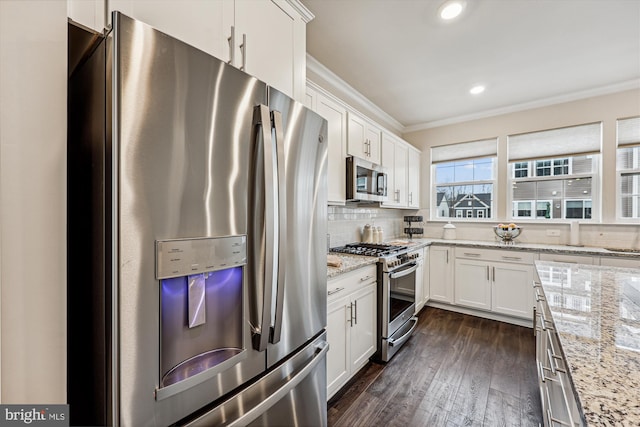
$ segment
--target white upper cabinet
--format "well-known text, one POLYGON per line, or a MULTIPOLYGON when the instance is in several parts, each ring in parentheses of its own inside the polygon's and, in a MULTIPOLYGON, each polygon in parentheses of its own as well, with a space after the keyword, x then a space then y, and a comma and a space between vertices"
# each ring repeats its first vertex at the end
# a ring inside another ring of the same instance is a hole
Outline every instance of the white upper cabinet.
POLYGON ((419 198, 420 158, 421 152, 403 140, 394 135, 383 130, 382 137, 382 151, 381 164, 387 169, 388 177, 388 201, 382 204, 383 207, 420 209, 419 198))
POLYGON ((408 176, 407 186, 408 198, 408 208, 420 209, 420 168, 421 152, 409 145, 408 150, 407 176, 408 176))
POLYGON ((68 15, 75 21, 98 31, 110 24, 110 13, 115 10, 146 23, 160 30, 243 70, 299 101, 304 103, 306 94, 306 24, 313 16, 298 0, 149 0, 67 0, 68 15), (108 14, 104 15, 105 5, 109 7, 108 14))
POLYGON ((189 0, 159 0, 149 1, 127 0, 109 0, 108 4, 109 10, 108 23, 111 19, 110 12, 116 10, 126 15, 144 22, 163 32, 222 60, 229 61, 229 44, 227 39, 230 35, 230 29, 233 24, 234 16, 234 2, 230 0, 209 1, 189 0))
POLYGON ((347 107, 321 89, 309 86, 307 86, 306 99, 306 105, 327 120, 328 126, 327 136, 328 140, 328 203, 332 205, 344 205, 346 202, 346 172, 347 140, 347 107))
POLYGON ((380 164, 381 154, 381 128, 364 117, 353 111, 349 111, 348 118, 348 155, 355 156, 361 158, 376 164, 380 164))
POLYGON ((306 23, 302 18, 300 14, 289 2, 282 0, 235 0, 235 43, 234 64, 248 73, 255 76, 300 102, 305 102, 306 86, 306 23))
POLYGON ((345 107, 324 95, 319 92, 317 102, 317 113, 324 117, 328 122, 328 202, 332 204, 344 205, 346 200, 346 155, 347 115, 347 111, 345 107))
POLYGON ((388 197, 388 201, 382 204, 386 207, 407 207, 408 201, 407 182, 408 148, 405 142, 387 132, 383 132, 382 137, 382 154, 381 163, 386 169, 388 179, 387 183, 388 197))

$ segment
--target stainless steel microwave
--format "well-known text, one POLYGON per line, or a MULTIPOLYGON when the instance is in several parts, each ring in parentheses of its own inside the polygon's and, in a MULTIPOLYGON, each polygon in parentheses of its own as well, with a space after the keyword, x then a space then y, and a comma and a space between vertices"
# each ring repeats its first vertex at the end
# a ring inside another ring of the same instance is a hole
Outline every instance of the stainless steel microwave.
POLYGON ((351 156, 346 158, 346 180, 347 184, 346 193, 346 197, 347 201, 377 201, 382 202, 387 201, 387 172, 383 167, 356 157, 351 156))

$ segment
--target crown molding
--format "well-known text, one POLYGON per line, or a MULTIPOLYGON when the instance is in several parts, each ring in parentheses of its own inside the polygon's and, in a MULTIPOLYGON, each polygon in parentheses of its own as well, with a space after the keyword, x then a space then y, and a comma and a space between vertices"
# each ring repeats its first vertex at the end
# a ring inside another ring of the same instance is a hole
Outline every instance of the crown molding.
POLYGON ((307 72, 311 74, 310 81, 334 94, 348 104, 354 104, 353 107, 360 112, 367 113, 377 122, 383 125, 399 134, 403 131, 404 127, 401 123, 387 113, 326 67, 313 57, 307 53, 307 72), (319 77, 322 81, 318 82, 313 76, 319 77), (322 83, 326 83, 329 87, 324 87, 322 83))
POLYGON ((316 17, 304 4, 303 4, 298 0, 283 0, 288 4, 296 10, 301 16, 306 25, 307 24, 316 17))
POLYGON ((633 80, 572 93, 509 106, 501 108, 493 109, 471 114, 459 116, 403 127, 402 134, 459 123, 481 119, 538 108, 600 96, 606 95, 629 90, 640 89, 640 79, 633 80))

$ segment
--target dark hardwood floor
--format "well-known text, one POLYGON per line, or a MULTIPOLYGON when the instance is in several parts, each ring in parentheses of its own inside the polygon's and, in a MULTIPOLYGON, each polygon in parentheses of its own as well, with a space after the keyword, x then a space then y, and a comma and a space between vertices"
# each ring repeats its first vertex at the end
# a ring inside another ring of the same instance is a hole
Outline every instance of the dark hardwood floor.
POLYGON ((341 390, 328 403, 328 426, 386 426, 434 426, 537 426, 542 423, 542 417, 535 363, 535 340, 531 329, 428 307, 419 314, 419 324, 412 337, 387 365, 369 363, 341 390))

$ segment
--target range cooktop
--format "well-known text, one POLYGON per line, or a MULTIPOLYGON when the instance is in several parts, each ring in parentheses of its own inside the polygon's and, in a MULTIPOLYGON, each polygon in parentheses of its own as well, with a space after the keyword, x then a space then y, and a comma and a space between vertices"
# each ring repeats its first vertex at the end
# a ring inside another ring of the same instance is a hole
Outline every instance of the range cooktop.
POLYGON ((377 257, 382 257, 407 251, 407 246, 401 246, 381 244, 361 243, 353 243, 340 247, 331 248, 331 252, 334 252, 347 254, 368 256, 377 257))

